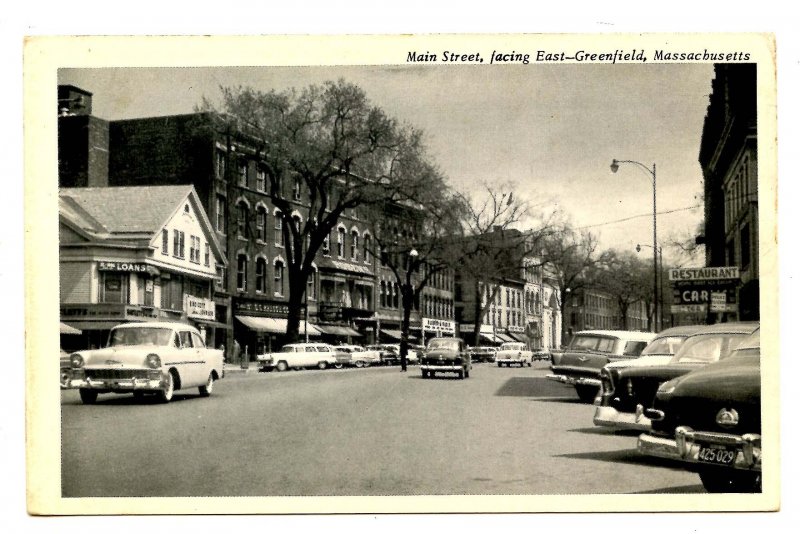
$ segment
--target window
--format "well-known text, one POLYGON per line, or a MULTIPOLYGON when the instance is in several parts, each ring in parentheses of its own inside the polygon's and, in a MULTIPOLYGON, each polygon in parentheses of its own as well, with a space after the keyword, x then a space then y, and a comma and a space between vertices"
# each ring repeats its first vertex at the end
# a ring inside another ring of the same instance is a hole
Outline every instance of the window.
POLYGON ((327 234, 324 239, 322 245, 322 252, 324 256, 330 256, 330 234, 327 234))
POLYGON ((280 260, 277 260, 274 265, 274 291, 276 296, 283 296, 284 293, 283 280, 284 263, 280 260))
POLYGON ((353 230, 351 234, 351 243, 350 247, 351 259, 354 261, 358 261, 359 257, 358 241, 359 235, 357 230, 353 230))
POLYGON ((181 344, 183 348, 189 348, 193 347, 191 335, 190 331, 180 331, 179 334, 181 344))
POLYGON ((207 242, 205 245, 204 265, 207 267, 211 266, 210 265, 210 246, 207 242))
POLYGON ((267 264, 265 258, 258 258, 256 261, 256 285, 255 289, 257 293, 266 293, 266 286, 267 264))
POLYGON ((274 241, 276 246, 283 247, 283 224, 282 215, 280 211, 276 211, 274 214, 275 221, 274 226, 274 241))
POLYGON ((108 271, 101 271, 99 293, 99 303, 128 303, 128 285, 129 277, 128 273, 108 271))
POLYGON ((369 234, 365 234, 363 242, 364 254, 364 261, 367 265, 371 263, 371 237, 369 234))
POLYGON ((266 174, 264 168, 258 168, 256 176, 256 189, 259 191, 264 192, 265 190, 266 178, 266 174))
POLYGON ((217 195, 216 200, 216 230, 223 233, 226 232, 226 198, 221 195, 217 195))
POLYGON ((204 348, 205 344, 201 337, 196 333, 192 332, 191 334, 193 346, 199 348, 204 348))
POLYGON ((168 249, 169 241, 169 230, 167 229, 162 229, 162 248, 161 253, 164 255, 168 255, 169 251, 168 249))
POLYGON ((300 201, 302 194, 302 177, 298 176, 295 176, 293 184, 293 199, 300 201))
POLYGON ((239 186, 244 187, 248 187, 247 180, 247 161, 239 161, 237 168, 238 172, 237 173, 237 182, 239 186))
POLYGON ((258 240, 266 242, 267 213, 266 209, 261 206, 257 207, 256 222, 256 236, 258 240))
POLYGON ((184 232, 176 229, 173 234, 173 255, 178 258, 185 258, 185 236, 184 232))
POLYGON ((386 284, 383 280, 380 283, 380 306, 382 307, 386 307, 386 284))
POLYGON ((307 295, 310 300, 316 300, 317 295, 316 294, 316 288, 317 270, 312 270, 309 275, 307 285, 307 295))
POLYGON ((393 296, 393 300, 394 308, 399 308, 399 288, 397 284, 395 282, 394 287, 393 296))
POLYGON ((227 268, 221 265, 217 265, 216 270, 217 274, 217 278, 215 282, 217 289, 225 291, 228 287, 227 276, 227 268))
POLYGON ((345 245, 346 233, 345 229, 339 226, 338 231, 337 253, 339 258, 344 258, 345 245))
POLYGON ((247 256, 243 254, 239 254, 237 257, 237 290, 242 291, 246 291, 247 287, 247 266, 248 260, 247 256))
POLYGON ((249 237, 248 228, 248 224, 249 210, 247 205, 244 201, 240 201, 237 205, 237 235, 240 237, 247 238, 249 237))
POLYGON ((192 235, 190 238, 190 261, 194 263, 200 263, 200 241, 199 237, 192 235))
POLYGON ((217 178, 221 179, 225 179, 226 161, 226 157, 225 153, 221 151, 216 151, 216 170, 217 178))

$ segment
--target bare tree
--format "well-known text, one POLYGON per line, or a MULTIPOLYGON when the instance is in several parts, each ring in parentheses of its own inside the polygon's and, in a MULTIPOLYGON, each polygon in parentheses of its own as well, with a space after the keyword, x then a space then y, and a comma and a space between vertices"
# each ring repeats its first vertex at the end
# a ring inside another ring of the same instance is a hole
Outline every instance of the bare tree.
POLYGON ((282 221, 283 243, 288 259, 289 294, 287 335, 290 340, 297 340, 307 281, 313 270, 312 262, 329 234, 346 211, 362 206, 412 198, 427 185, 416 171, 424 164, 421 132, 412 127, 402 125, 369 102, 365 93, 356 85, 340 80, 297 90, 263 92, 244 87, 222 88, 222 108, 220 112, 206 99, 201 110, 210 111, 223 128, 255 147, 255 158, 268 179, 268 194, 282 221), (299 201, 285 197, 284 188, 288 180, 297 181, 302 192, 299 201))
MULTIPOLYGON (((595 283, 597 287, 610 294, 615 300, 622 323, 621 328, 627 330, 629 326, 629 311, 632 305, 638 302, 645 302, 652 299, 652 268, 631 252, 612 251, 606 252, 606 261, 596 272, 595 283)), ((652 327, 650 323, 652 314, 648 313, 648 325, 652 327)))

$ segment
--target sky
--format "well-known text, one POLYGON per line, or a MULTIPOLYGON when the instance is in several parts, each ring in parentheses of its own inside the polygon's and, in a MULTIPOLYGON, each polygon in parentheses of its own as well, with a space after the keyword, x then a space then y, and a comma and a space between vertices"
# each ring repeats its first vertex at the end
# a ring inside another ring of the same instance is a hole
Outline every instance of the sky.
MULTIPOLYGON (((598 64, 459 66, 443 65, 402 66, 150 68, 59 69, 58 82, 75 85, 93 93, 93 115, 109 120, 188 113, 205 97, 218 102, 221 86, 249 86, 259 90, 298 88, 342 78, 363 88, 371 101, 393 116, 424 130, 430 153, 454 187, 482 198, 484 184, 513 184, 513 190, 539 210, 562 210, 578 228, 586 228, 598 236, 601 248, 634 251, 637 244, 652 246, 652 175, 634 164, 623 165, 615 175, 608 168, 613 158, 638 161, 649 169, 656 163, 659 244, 664 244, 666 261, 687 262, 672 255, 666 245, 672 239, 695 235, 703 216, 701 203, 702 177, 698 156, 702 128, 714 73, 711 64, 602 65, 598 64)), ((642 248, 643 259, 652 257, 651 249, 642 248)))

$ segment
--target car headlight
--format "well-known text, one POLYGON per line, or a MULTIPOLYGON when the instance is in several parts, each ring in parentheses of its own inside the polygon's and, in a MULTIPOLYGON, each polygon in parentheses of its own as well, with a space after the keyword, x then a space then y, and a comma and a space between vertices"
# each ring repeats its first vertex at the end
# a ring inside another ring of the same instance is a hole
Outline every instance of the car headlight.
POLYGON ((73 368, 79 368, 83 367, 84 363, 84 359, 83 358, 80 354, 76 353, 70 356, 70 366, 73 368))
POLYGON ((152 369, 156 369, 161 367, 161 361, 159 356, 155 354, 149 354, 146 358, 145 364, 152 369))

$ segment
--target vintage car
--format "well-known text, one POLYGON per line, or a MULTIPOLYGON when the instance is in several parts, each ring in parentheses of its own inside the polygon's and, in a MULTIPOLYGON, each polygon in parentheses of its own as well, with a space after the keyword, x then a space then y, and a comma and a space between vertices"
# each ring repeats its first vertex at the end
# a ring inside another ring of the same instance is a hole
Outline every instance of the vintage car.
POLYGON ((653 407, 644 412, 652 421, 652 430, 639 436, 638 449, 641 453, 658 457, 677 458, 686 462, 688 467, 698 473, 705 489, 710 492, 761 492, 761 471, 762 459, 761 446, 760 331, 756 330, 745 339, 729 357, 662 384, 657 393, 653 407))
POLYGON ((489 346, 475 346, 468 349, 471 356, 472 363, 487 362, 494 363, 497 351, 497 347, 489 346))
POLYGON ((70 356, 67 352, 60 348, 60 384, 62 389, 68 388, 68 384, 71 377, 70 368, 70 356))
POLYGON ((627 424, 627 428, 647 431, 650 427, 650 421, 644 411, 651 407, 659 386, 663 383, 713 362, 727 357, 740 342, 757 328, 757 323, 723 323, 700 327, 682 343, 673 357, 665 364, 659 365, 630 367, 619 371, 614 385, 607 383, 606 386, 614 389, 604 393, 609 397, 609 404, 619 415, 618 422, 627 424))
POLYGON ((429 340, 427 347, 423 354, 420 366, 423 378, 435 377, 436 373, 455 373, 460 379, 469 378, 469 374, 472 367, 470 354, 464 341, 460 338, 446 337, 437 337, 429 340))
POLYGON ((369 350, 357 345, 339 345, 334 347, 337 354, 337 362, 336 367, 340 368, 344 365, 354 366, 358 368, 367 367, 373 365, 381 364, 380 352, 376 350, 369 350))
POLYGON ((576 333, 563 354, 553 355, 552 374, 547 375, 548 379, 574 386, 579 398, 584 402, 593 402, 600 389, 600 374, 603 367, 613 361, 638 358, 645 347, 657 335, 653 333, 621 330, 587 330, 576 333))
POLYGON ((688 336, 698 331, 702 326, 679 326, 666 329, 659 333, 643 350, 640 357, 632 360, 621 360, 610 363, 603 367, 601 374, 601 387, 600 394, 596 399, 598 404, 594 417, 594 424, 600 426, 616 427, 622 429, 636 429, 645 430, 649 429, 649 421, 645 424, 641 411, 627 411, 618 409, 619 396, 615 395, 616 387, 619 381, 619 374, 625 369, 633 367, 646 367, 664 364, 668 363, 676 353, 678 348, 688 336))
POLYGON ((517 365, 522 368, 525 365, 532 366, 533 355, 532 351, 528 350, 525 344, 520 342, 506 342, 501 345, 496 353, 495 358, 498 367, 517 365))
POLYGON ((84 404, 95 404, 99 393, 133 393, 137 398, 147 394, 155 394, 161 402, 169 402, 173 397, 175 391, 197 387, 201 396, 210 396, 214 382, 223 376, 223 355, 221 350, 206 347, 201 335, 197 329, 187 324, 172 322, 144 322, 118 325, 111 330, 107 348, 78 351, 70 355, 70 377, 65 387, 78 390, 84 404))
POLYGON ((386 365, 394 365, 399 364, 399 349, 395 353, 395 346, 393 345, 375 344, 377 345, 368 345, 365 350, 377 351, 379 354, 381 364, 386 365))
POLYGON ((314 367, 324 370, 337 364, 336 352, 330 345, 319 343, 295 343, 284 345, 279 352, 265 353, 255 356, 261 371, 270 371, 274 369, 281 372, 291 369, 300 369, 314 367))

